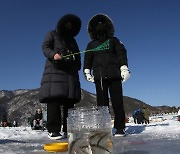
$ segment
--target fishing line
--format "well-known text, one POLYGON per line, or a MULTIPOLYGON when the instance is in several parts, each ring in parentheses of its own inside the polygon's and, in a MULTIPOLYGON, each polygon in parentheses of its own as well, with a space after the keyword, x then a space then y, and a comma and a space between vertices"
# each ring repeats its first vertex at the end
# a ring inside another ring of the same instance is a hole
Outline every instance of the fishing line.
POLYGON ((77 54, 81 54, 86 52, 95 51, 99 51, 109 49, 109 41, 111 40, 107 40, 107 41, 95 48, 87 50, 81 51, 82 52, 77 52, 63 56, 61 57, 63 58, 70 57, 68 56, 73 56, 77 54))

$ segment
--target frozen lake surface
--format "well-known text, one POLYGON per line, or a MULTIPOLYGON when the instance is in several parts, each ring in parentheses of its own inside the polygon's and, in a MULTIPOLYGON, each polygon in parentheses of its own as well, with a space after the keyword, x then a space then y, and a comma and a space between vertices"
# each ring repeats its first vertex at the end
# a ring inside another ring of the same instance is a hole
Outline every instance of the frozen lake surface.
MULTIPOLYGON (((147 125, 143 124, 139 124, 127 123, 126 133, 130 133, 125 137, 116 137, 118 138, 113 137, 114 146, 115 154, 168 154, 180 154, 180 122, 173 120, 168 120, 157 122, 152 122, 147 125)), ((31 154, 44 154, 48 153, 43 149, 44 143, 48 143, 53 141, 47 138, 47 131, 35 131, 28 127, 14 127, 10 128, 8 127, 4 128, 0 127, 0 153, 5 154, 24 154, 22 153, 31 154)), ((68 152, 61 152, 61 154, 68 154, 68 152)))

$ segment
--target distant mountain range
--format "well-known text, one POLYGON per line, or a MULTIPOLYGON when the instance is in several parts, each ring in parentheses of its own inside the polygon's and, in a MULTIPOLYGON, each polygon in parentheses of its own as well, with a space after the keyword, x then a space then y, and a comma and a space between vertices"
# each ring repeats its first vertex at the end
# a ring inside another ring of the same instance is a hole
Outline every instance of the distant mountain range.
MULTIPOLYGON (((41 108, 45 111, 46 109, 46 104, 43 104, 39 103, 38 99, 39 89, 34 89, 28 90, 23 89, 19 90, 16 90, 12 91, 4 90, 0 91, 0 121, 3 115, 7 115, 8 121, 11 122, 15 120, 21 125, 27 125, 28 121, 28 117, 32 117, 32 115, 34 115, 36 109, 40 107, 41 108)), ((164 112, 176 112, 178 109, 174 107, 164 106, 159 106, 157 107, 151 106, 137 99, 125 96, 124 97, 124 106, 125 112, 127 116, 131 116, 132 112, 136 109, 138 108, 142 108, 143 105, 147 106, 152 114, 156 114, 164 112)), ((82 99, 75 107, 89 106, 96 105, 96 95, 82 89, 81 91, 82 99)), ((111 100, 110 103, 110 111, 113 117, 113 111, 111 105, 111 100)))

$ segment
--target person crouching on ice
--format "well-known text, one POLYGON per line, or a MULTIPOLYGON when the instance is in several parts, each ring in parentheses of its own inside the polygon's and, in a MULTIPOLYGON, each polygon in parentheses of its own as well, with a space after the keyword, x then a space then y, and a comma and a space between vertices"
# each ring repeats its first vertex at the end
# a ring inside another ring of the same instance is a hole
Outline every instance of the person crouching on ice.
POLYGON ((35 115, 34 116, 33 125, 33 129, 37 129, 38 126, 38 128, 41 127, 42 129, 43 125, 43 121, 42 118, 43 118, 42 114, 42 110, 38 108, 36 111, 35 115))
POLYGON ((117 130, 114 136, 124 136, 125 134, 124 130, 125 126, 125 114, 123 104, 123 99, 122 82, 124 82, 130 77, 130 73, 128 67, 127 52, 124 46, 120 40, 114 36, 114 28, 112 20, 106 15, 102 14, 97 14, 91 18, 88 24, 88 33, 92 41, 88 43, 86 51, 91 50, 90 52, 85 52, 84 63, 84 69, 83 67, 85 77, 87 81, 93 82, 95 83, 97 98, 97 106, 109 106, 108 90, 109 91, 113 109, 115 115, 114 124, 114 128, 117 130), (102 46, 104 42, 107 46, 102 46), (93 71, 93 75, 91 75, 91 70, 93 71), (90 49, 96 49, 93 51, 90 49))

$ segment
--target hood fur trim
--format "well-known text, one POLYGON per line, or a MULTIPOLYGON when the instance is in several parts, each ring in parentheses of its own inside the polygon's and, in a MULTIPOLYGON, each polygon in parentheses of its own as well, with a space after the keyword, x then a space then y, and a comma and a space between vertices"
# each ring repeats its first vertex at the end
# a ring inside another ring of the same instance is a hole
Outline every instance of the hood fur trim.
POLYGON ((56 27, 56 31, 59 35, 60 33, 60 36, 67 37, 65 36, 70 37, 74 37, 80 32, 81 26, 81 21, 79 17, 73 14, 69 14, 65 15, 61 18, 59 20, 56 27), (64 25, 66 25, 69 21, 72 25, 72 28, 69 30, 68 31, 66 30, 64 25))
POLYGON ((98 22, 101 22, 105 24, 106 25, 106 29, 108 33, 108 37, 113 37, 114 35, 114 29, 113 20, 112 22, 111 18, 104 14, 97 14, 91 18, 88 24, 88 33, 90 37, 92 40, 96 39, 95 34, 94 36, 95 27, 98 22))

